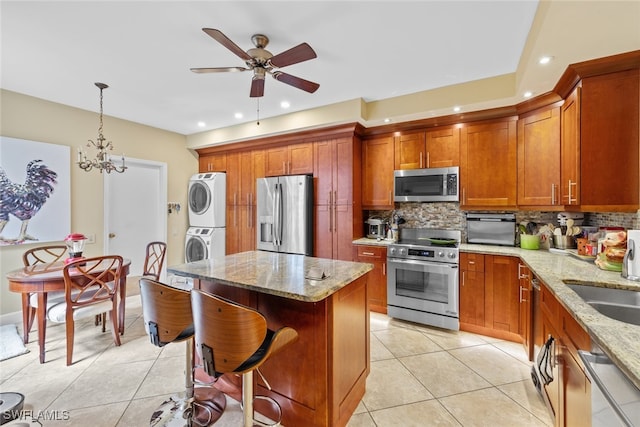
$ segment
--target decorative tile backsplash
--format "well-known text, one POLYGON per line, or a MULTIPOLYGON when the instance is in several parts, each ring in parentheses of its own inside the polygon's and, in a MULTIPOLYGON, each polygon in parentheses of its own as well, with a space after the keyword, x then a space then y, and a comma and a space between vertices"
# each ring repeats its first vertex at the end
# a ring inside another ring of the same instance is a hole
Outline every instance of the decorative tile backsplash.
MULTIPOLYGON (((463 241, 466 241, 466 211, 459 210, 459 203, 448 203, 395 203, 395 211, 365 211, 365 220, 370 216, 375 216, 391 221, 393 215, 395 214, 404 219, 405 223, 400 225, 401 228, 437 228, 461 230, 463 237, 463 241)), ((583 225, 596 226, 620 226, 629 229, 640 229, 640 211, 635 213, 603 212, 584 213, 585 219, 583 225)), ((516 222, 529 221, 539 223, 553 223, 557 225, 557 212, 525 211, 515 211, 516 222)), ((493 211, 490 213, 503 213, 493 211)))

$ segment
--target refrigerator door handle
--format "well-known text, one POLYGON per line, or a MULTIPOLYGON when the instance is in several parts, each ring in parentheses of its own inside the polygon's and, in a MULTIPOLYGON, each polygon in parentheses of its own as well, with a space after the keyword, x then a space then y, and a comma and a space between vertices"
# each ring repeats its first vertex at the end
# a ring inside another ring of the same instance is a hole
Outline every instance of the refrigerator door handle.
POLYGON ((282 184, 277 183, 275 184, 274 201, 274 208, 273 212, 274 216, 274 235, 273 237, 275 246, 280 246, 282 243, 282 184))

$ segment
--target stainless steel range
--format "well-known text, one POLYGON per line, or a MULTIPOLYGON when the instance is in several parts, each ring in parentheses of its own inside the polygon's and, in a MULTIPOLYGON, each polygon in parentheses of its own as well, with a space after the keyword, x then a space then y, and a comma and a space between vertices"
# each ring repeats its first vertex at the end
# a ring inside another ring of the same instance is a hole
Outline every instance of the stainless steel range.
POLYGON ((455 230, 421 229, 415 228, 402 228, 399 242, 388 246, 387 255, 388 278, 387 282, 388 302, 388 315, 396 318, 453 330, 459 330, 459 298, 458 285, 459 263, 459 246, 462 232, 455 230))

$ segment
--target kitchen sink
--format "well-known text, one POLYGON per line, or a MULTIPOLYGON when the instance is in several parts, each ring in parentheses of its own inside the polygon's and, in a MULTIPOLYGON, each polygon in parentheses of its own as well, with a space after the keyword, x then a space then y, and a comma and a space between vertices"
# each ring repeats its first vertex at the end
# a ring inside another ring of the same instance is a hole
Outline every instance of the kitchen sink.
POLYGON ((610 318, 634 325, 640 325, 640 292, 628 290, 605 288, 586 285, 572 284, 567 284, 567 286, 579 295, 588 304, 602 314, 610 318))

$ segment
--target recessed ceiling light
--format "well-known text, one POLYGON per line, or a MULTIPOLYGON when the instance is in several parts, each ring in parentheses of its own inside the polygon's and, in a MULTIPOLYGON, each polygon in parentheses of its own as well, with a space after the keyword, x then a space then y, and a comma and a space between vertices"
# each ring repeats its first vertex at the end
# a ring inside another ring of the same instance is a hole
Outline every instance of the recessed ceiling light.
POLYGON ((522 95, 526 98, 528 98, 532 96, 534 94, 530 91, 527 91, 522 95))
POLYGON ((243 118, 243 114, 239 112, 238 112, 234 114, 234 116, 236 119, 240 119, 243 118))
POLYGON ((287 101, 282 101, 280 104, 281 108, 286 109, 290 107, 290 103, 287 101))
POLYGON ((392 121, 391 120, 390 118, 385 118, 384 121, 384 123, 388 123, 392 121))
POLYGON ((206 123, 202 121, 199 121, 197 124, 198 127, 202 127, 201 128, 206 126, 206 123))
POLYGON ((539 60, 539 64, 544 65, 544 64, 548 64, 553 58, 552 56, 542 56, 539 60))
POLYGON ((461 107, 457 106, 453 108, 454 113, 455 112, 459 112, 461 109, 461 107))

